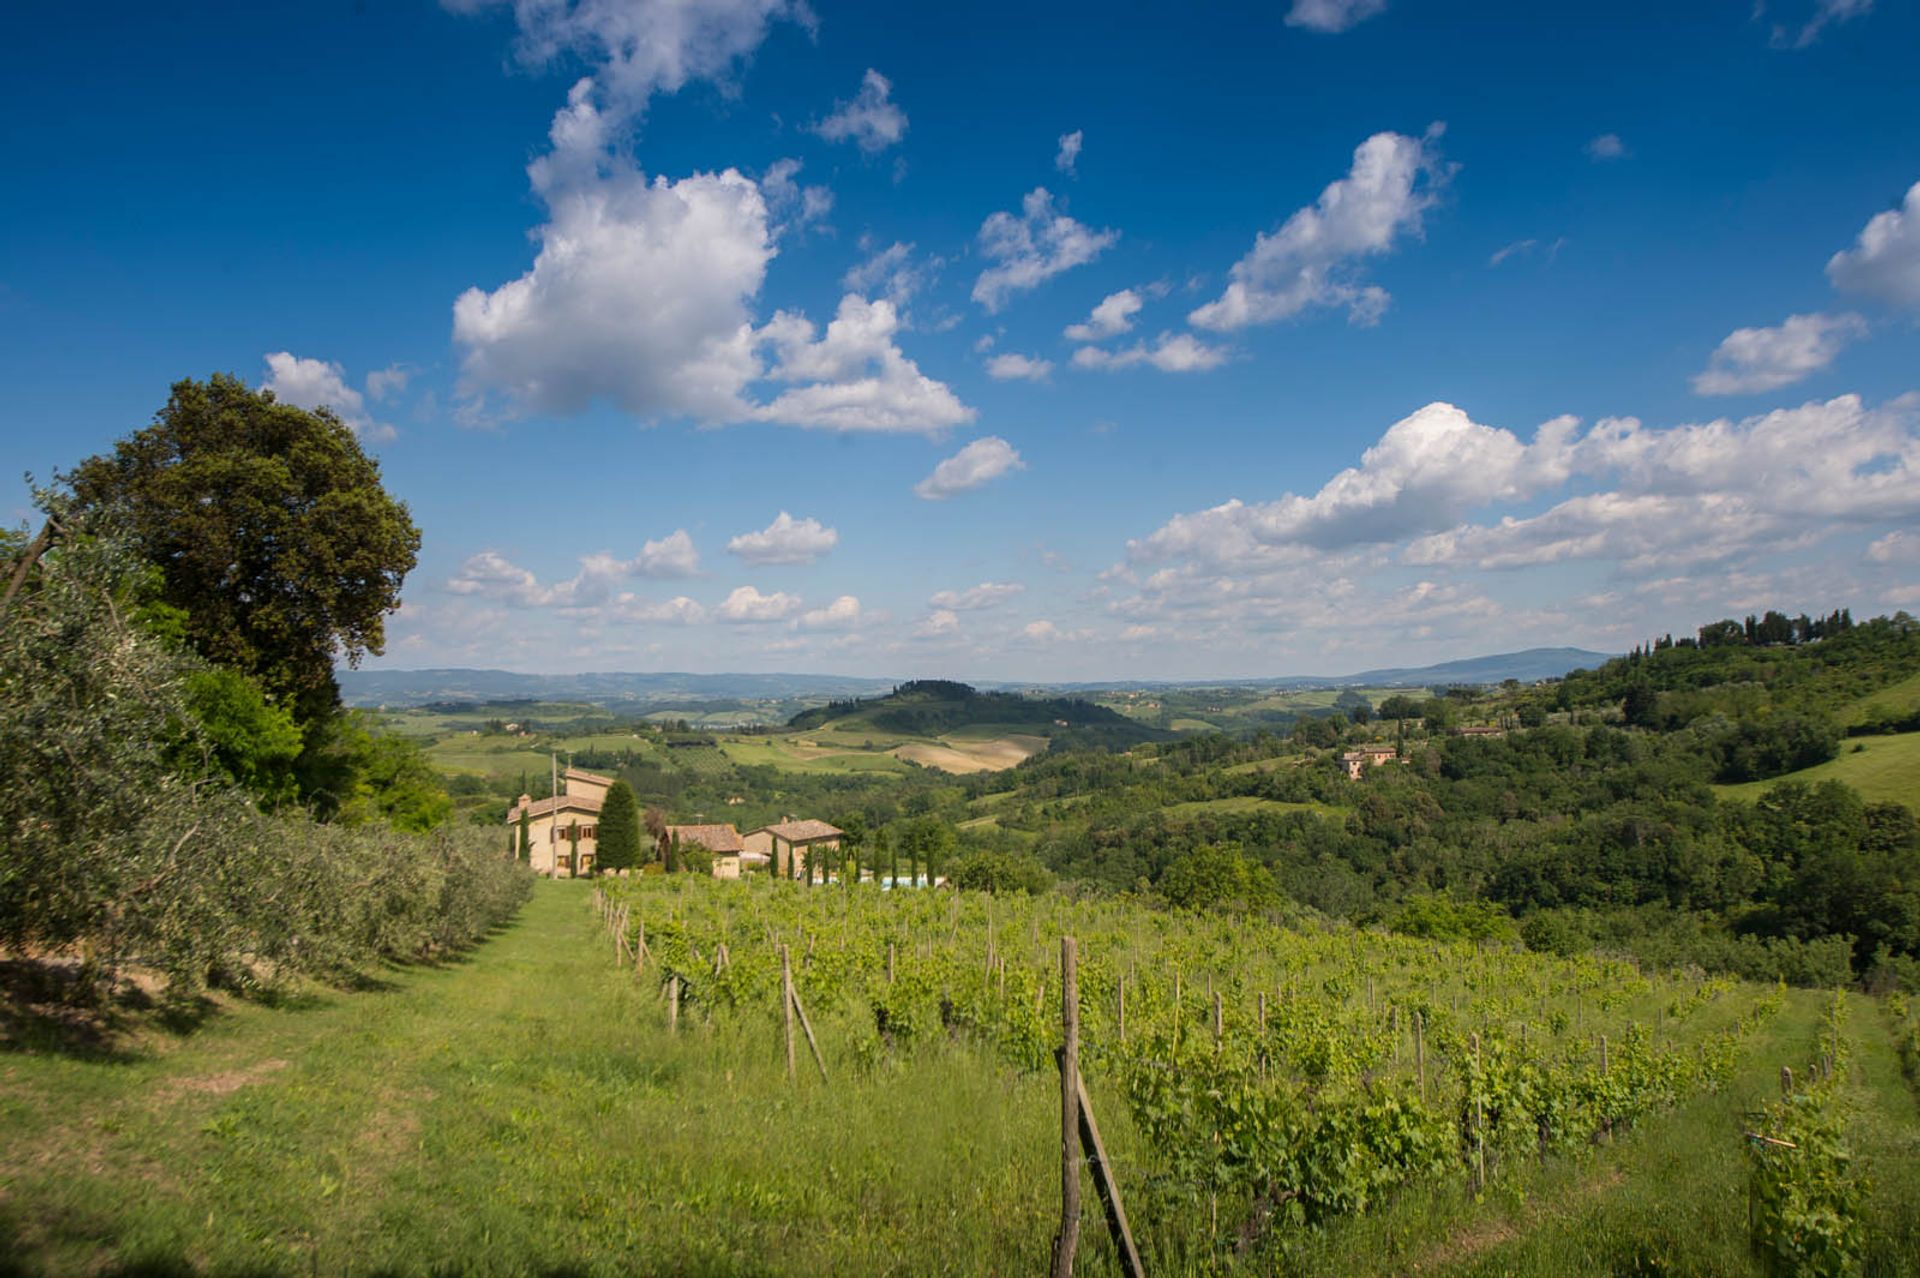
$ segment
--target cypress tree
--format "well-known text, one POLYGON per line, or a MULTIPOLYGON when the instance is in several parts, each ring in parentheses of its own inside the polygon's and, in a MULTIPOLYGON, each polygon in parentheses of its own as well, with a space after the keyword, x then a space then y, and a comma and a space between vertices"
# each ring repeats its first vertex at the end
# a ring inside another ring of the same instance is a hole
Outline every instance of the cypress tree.
POLYGON ((598 859, 600 868, 607 870, 631 869, 638 862, 640 849, 640 813, 633 789, 622 779, 610 787, 602 808, 599 832, 598 859))

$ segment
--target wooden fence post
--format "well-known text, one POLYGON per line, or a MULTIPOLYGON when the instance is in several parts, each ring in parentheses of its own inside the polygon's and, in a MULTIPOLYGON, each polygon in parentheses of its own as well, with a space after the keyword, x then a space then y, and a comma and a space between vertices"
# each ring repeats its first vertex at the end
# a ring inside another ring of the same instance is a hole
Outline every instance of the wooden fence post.
POLYGON ((1413 1024, 1415 1053, 1421 1098, 1424 1104, 1427 1098, 1427 1075, 1424 1048, 1424 1012, 1415 1012, 1413 1024))
POLYGON ((812 1055, 824 1083, 829 1081, 826 1067, 808 1016, 801 1001, 796 989, 789 988, 793 1008, 798 1016, 812 1055))
POLYGON ((1077 945, 1074 937, 1061 938, 1063 1045, 1061 1060, 1061 1218, 1052 1256, 1052 1278, 1071 1278, 1079 1233, 1080 1191, 1079 1019, 1077 981, 1077 945))
POLYGON ((1126 985, 1124 975, 1116 977, 1116 1012, 1119 1043, 1124 1046, 1126 1042, 1126 985))
POLYGON ((796 1072, 793 1014, 794 1002, 789 948, 783 944, 780 948, 782 988, 781 997, 784 1025, 784 1044, 787 1073, 790 1080, 794 1079, 796 1072))
POLYGON ((1079 1110, 1079 1132, 1084 1152, 1094 1176, 1096 1189, 1100 1196, 1121 1269, 1126 1278, 1144 1278, 1144 1267, 1131 1234, 1115 1177, 1094 1117, 1083 1079, 1076 1078, 1076 1091, 1079 1110))

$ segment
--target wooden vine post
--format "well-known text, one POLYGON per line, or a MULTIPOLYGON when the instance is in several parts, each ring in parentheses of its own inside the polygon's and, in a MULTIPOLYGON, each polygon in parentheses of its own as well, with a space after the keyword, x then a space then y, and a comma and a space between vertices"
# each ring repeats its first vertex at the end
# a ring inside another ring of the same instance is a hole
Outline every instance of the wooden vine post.
POLYGON ((796 1074, 795 1044, 794 1040, 793 989, 789 948, 783 944, 780 948, 782 991, 782 1003, 784 1026, 784 1044, 787 1075, 791 1081, 796 1074))
POLYGON ((1427 1100, 1427 1080, 1426 1061, 1424 1049, 1424 1012, 1416 1012, 1413 1019, 1414 1046, 1421 1098, 1423 1103, 1427 1100))
POLYGON ((1077 944, 1074 937, 1061 938, 1063 1041, 1061 1060, 1061 1222, 1054 1240, 1051 1278, 1071 1278, 1078 1241, 1081 1205, 1080 1190, 1079 1019, 1077 989, 1077 944))
MULTIPOLYGON (((1092 1174, 1124 1278, 1144 1278, 1144 1267, 1131 1233, 1111 1160, 1107 1154, 1079 1068, 1079 1020, 1077 944, 1073 937, 1061 938, 1063 1043, 1055 1052, 1062 1079, 1062 1211, 1060 1231, 1054 1239, 1051 1272, 1054 1278, 1070 1278, 1078 1239, 1080 1208, 1079 1164, 1083 1158, 1092 1174)), ((1124 1034, 1125 976, 1116 979, 1117 1021, 1124 1034)))

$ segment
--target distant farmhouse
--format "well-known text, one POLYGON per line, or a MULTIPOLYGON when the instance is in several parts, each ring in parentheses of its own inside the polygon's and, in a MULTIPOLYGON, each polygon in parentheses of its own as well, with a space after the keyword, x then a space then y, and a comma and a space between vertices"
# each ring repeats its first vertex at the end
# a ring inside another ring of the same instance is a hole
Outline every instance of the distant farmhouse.
MULTIPOLYGON (((509 811, 506 820, 518 851, 524 827, 527 859, 535 872, 554 879, 590 876, 596 863, 599 816, 613 778, 570 767, 560 774, 562 794, 537 801, 524 793, 509 811)), ((821 820, 789 818, 742 835, 732 823, 666 825, 660 851, 671 841, 683 849, 700 848, 710 856, 713 877, 735 879, 773 864, 780 877, 801 878, 813 870, 813 857, 838 850, 845 832, 821 820)))
POLYGON ((775 874, 784 878, 810 877, 814 867, 814 856, 838 850, 844 837, 843 831, 823 821, 810 819, 797 820, 790 817, 782 821, 750 832, 745 837, 748 851, 761 857, 764 865, 771 858, 775 874))
POLYGON ((1367 769, 1383 764, 1405 762, 1398 755, 1396 747, 1388 745, 1369 745, 1341 754, 1341 761, 1349 779, 1358 781, 1367 769))
POLYGON ((763 868, 767 862, 765 856, 748 852, 746 841, 732 823, 709 824, 667 825, 666 839, 676 841, 681 848, 700 847, 711 855, 713 877, 735 879, 740 878, 744 869, 763 868))
POLYGON ((613 778, 569 767, 561 776, 563 789, 560 795, 536 801, 524 793, 507 815, 508 826, 518 834, 524 817, 528 859, 533 870, 548 877, 567 878, 589 875, 595 862, 599 815, 613 778))

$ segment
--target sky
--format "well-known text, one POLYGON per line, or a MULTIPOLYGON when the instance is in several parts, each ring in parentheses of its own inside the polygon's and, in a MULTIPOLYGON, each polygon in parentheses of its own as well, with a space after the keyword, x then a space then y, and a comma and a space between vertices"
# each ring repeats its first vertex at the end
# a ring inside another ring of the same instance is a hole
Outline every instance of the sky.
POLYGON ((1738 0, 1577 6, 1432 0, 1278 0, 1254 5, 881 5, 818 0, 313 0, 305 3, 37 6, 13 15, 0 54, 5 196, 0 202, 0 519, 34 523, 28 476, 44 481, 151 420, 175 380, 228 371, 352 426, 424 539, 376 667, 807 672, 1056 681, 1334 674, 1552 644, 1611 651, 1746 611, 1920 610, 1920 6, 1895 0, 1738 0))

